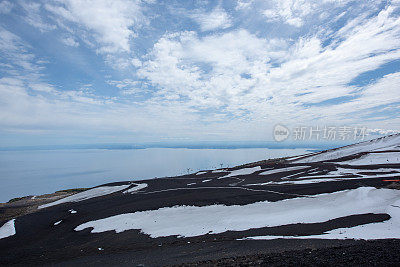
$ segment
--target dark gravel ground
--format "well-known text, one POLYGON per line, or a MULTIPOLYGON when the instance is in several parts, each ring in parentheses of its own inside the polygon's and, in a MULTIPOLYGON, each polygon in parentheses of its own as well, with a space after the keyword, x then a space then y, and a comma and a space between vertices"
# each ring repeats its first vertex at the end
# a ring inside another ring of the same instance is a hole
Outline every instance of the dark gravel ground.
MULTIPOLYGON (((261 201, 277 201, 298 197, 311 197, 316 194, 329 193, 366 186, 379 188, 393 186, 392 182, 385 182, 378 176, 372 179, 356 179, 306 184, 269 184, 257 186, 245 186, 249 184, 279 181, 286 176, 294 179, 305 175, 304 170, 284 171, 267 177, 257 174, 267 169, 284 168, 299 165, 293 164, 274 163, 260 165, 261 169, 253 174, 217 179, 227 173, 214 173, 210 171, 201 175, 196 174, 134 182, 149 184, 146 188, 134 194, 126 194, 119 192, 78 202, 66 203, 43 209, 36 210, 37 205, 50 199, 24 199, 4 205, 0 208, 0 226, 12 216, 18 216, 15 221, 16 235, 0 240, 0 266, 6 265, 35 266, 39 265, 62 266, 134 266, 138 265, 157 266, 192 263, 187 265, 209 265, 238 266, 261 265, 275 266, 342 265, 400 266, 400 240, 363 241, 359 240, 320 240, 312 239, 298 240, 286 239, 264 240, 237 240, 248 236, 271 235, 303 235, 320 234, 333 229, 386 221, 391 217, 387 214, 357 214, 318 223, 302 223, 252 229, 241 231, 227 231, 222 233, 182 238, 175 236, 152 238, 135 229, 116 234, 114 231, 92 234, 89 228, 79 232, 74 230, 79 224, 124 213, 130 213, 180 205, 206 206, 214 204, 235 205, 243 205, 261 201), (25 207, 34 208, 31 212, 24 211, 25 207), (70 214, 69 209, 74 209, 78 213, 70 214), (53 224, 61 220, 60 225, 53 224)), ((341 166, 330 163, 311 163, 305 164, 308 178, 319 177, 341 166)), ((391 168, 400 169, 400 163, 390 165, 374 165, 356 168, 365 171, 372 172, 380 168, 391 168)), ((127 181, 108 185, 119 185, 132 183, 127 181)))
POLYGON ((245 256, 225 258, 214 260, 202 261, 188 264, 176 265, 177 266, 400 266, 400 240, 378 240, 374 241, 365 241, 361 244, 356 245, 331 247, 329 248, 307 249, 296 251, 288 251, 279 253, 259 254, 245 256))

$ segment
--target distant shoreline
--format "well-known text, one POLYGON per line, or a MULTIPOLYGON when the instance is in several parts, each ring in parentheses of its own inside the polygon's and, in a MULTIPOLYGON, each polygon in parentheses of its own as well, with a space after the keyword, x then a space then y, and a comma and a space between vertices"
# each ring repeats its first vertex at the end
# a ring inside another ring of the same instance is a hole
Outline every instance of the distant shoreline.
MULTIPOLYGON (((274 143, 256 144, 209 144, 163 145, 159 144, 155 145, 141 145, 119 144, 104 144, 82 145, 66 145, 44 146, 29 146, 7 147, 0 147, 0 151, 32 151, 55 150, 129 150, 152 149, 156 148, 163 149, 237 149, 258 149, 256 148, 265 149, 294 149, 305 148, 316 151, 327 150, 338 146, 338 144, 333 144, 329 143, 325 144, 312 144, 308 143, 290 144, 280 143, 272 142, 274 143)), ((347 143, 339 144, 341 145, 347 145, 347 143)))

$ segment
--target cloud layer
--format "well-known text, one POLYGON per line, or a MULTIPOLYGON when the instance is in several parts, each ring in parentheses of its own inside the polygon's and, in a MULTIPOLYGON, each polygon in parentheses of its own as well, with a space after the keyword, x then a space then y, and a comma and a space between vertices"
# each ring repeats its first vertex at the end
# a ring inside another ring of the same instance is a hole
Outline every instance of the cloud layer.
POLYGON ((165 138, 199 140, 270 140, 272 127, 277 123, 288 125, 360 125, 372 128, 400 130, 398 85, 400 81, 400 26, 398 2, 313 0, 258 1, 218 2, 203 2, 192 5, 167 5, 154 1, 122 1, 58 0, 39 2, 0 2, 0 12, 4 15, 0 25, 1 70, 0 85, 0 123, 3 136, 12 133, 23 135, 27 133, 84 138, 101 135, 106 140, 159 140, 165 138), (17 28, 12 22, 17 19, 22 19, 17 28))

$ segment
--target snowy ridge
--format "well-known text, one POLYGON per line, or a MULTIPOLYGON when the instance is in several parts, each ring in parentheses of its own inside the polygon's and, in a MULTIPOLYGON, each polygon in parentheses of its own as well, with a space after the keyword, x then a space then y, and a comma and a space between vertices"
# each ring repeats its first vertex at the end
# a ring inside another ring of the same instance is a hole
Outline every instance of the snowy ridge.
POLYGON ((46 208, 64 203, 71 202, 77 202, 93 198, 110 194, 123 190, 131 186, 129 183, 128 185, 112 186, 104 186, 98 187, 78 193, 61 199, 54 202, 53 202, 39 206, 38 209, 46 208))
POLYGON ((355 166, 358 165, 382 164, 399 164, 400 162, 400 151, 398 152, 394 152, 376 153, 372 152, 355 159, 347 161, 338 162, 338 164, 346 164, 355 166))
POLYGON ((399 150, 400 140, 400 134, 392 135, 360 143, 339 148, 316 153, 311 155, 295 159, 290 162, 297 163, 303 163, 318 162, 338 159, 341 158, 365 152, 382 151, 399 150))
POLYGON ((379 174, 377 175, 370 175, 372 176, 365 175, 357 177, 338 177, 326 178, 326 176, 317 177, 310 179, 310 177, 299 177, 302 178, 307 178, 305 179, 299 179, 287 181, 269 182, 257 184, 247 184, 246 186, 268 185, 272 185, 285 184, 289 185, 292 184, 294 185, 299 184, 312 184, 326 182, 344 181, 353 180, 367 179, 386 178, 396 178, 400 176, 400 174, 379 174))

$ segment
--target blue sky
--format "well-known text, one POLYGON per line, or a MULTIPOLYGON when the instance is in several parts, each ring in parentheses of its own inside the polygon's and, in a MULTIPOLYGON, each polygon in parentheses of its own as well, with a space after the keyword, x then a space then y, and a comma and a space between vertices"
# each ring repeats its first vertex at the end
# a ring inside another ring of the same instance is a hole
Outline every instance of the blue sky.
POLYGON ((4 1, 0 3, 0 146, 110 142, 128 142, 253 141, 272 141, 272 128, 279 123, 288 127, 320 125, 340 125, 365 126, 380 134, 400 129, 400 22, 399 13, 400 1, 302 0, 240 1, 152 1, 94 0, 4 1))

